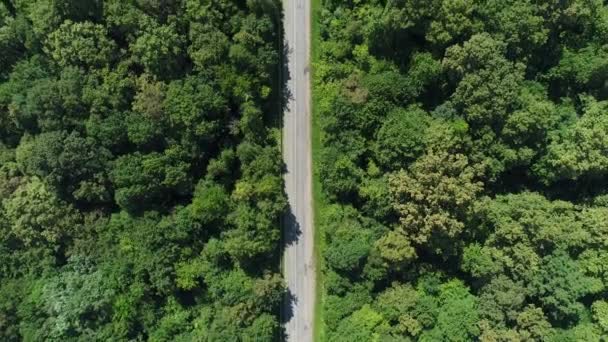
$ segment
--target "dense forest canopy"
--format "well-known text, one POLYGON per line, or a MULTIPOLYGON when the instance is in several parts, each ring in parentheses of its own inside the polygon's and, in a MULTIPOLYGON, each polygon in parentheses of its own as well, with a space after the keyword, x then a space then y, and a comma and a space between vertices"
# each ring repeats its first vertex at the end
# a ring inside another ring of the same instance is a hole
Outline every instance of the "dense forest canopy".
POLYGON ((322 153, 319 157, 320 180, 328 203, 319 219, 325 236, 324 313, 327 341, 599 341, 608 335, 608 4, 601 0, 324 0, 319 15, 320 35, 316 52, 315 87, 318 115, 322 129, 322 153))
POLYGON ((272 0, 2 0, 0 10, 0 341, 110 341, 133 340, 172 341, 265 341, 277 339, 280 332, 279 309, 285 286, 279 273, 280 241, 279 217, 286 207, 278 155, 280 96, 277 76, 282 52, 280 38, 280 3, 272 0))

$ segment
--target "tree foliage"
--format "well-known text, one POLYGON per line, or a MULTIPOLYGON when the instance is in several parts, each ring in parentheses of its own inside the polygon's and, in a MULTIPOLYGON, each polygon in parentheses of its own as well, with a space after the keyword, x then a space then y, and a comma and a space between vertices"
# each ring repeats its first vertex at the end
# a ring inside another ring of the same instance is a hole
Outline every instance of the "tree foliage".
POLYGON ((329 204, 323 206, 319 222, 324 238, 324 310, 327 340, 409 341, 599 341, 606 336, 606 305, 608 278, 606 244, 607 235, 606 158, 608 13, 607 2, 598 0, 535 1, 531 0, 335 1, 325 1, 317 15, 319 34, 314 79, 318 120, 322 132, 318 166, 322 190, 329 204))
POLYGON ((9 341, 267 341, 280 339, 280 305, 286 291, 280 273, 280 218, 286 206, 277 136, 280 94, 277 65, 279 61, 279 3, 250 1, 146 0, 121 1, 115 0, 9 0, 0 2, 0 340, 9 341))

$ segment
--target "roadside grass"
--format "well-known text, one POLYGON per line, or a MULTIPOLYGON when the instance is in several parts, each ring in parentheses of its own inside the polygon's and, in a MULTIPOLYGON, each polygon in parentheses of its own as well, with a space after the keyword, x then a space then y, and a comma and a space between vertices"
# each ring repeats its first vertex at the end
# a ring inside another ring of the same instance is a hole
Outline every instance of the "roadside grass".
POLYGON ((312 120, 311 124, 312 132, 312 139, 313 194, 314 236, 316 272, 316 281, 314 313, 314 340, 318 342, 324 341, 325 326, 323 317, 324 307, 324 284, 323 286, 324 264, 323 251, 325 246, 325 242, 323 228, 319 221, 322 209, 327 203, 326 199, 322 192, 319 171, 319 158, 322 148, 321 142, 322 134, 319 119, 318 105, 320 96, 316 88, 315 67, 319 61, 320 53, 319 49, 320 45, 320 26, 318 18, 322 5, 321 0, 311 0, 311 73, 311 88, 312 101, 311 106, 312 120))

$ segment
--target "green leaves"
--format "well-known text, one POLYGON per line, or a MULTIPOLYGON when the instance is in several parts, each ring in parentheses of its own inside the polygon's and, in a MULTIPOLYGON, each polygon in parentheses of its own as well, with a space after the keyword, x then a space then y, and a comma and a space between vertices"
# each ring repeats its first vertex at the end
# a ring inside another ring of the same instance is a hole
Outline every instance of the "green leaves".
POLYGON ((608 302, 600 300, 593 303, 592 306, 593 317, 604 332, 608 331, 608 302))
POLYGON ((372 227, 368 227, 371 222, 365 222, 353 208, 343 208, 335 207, 327 210, 321 219, 327 238, 328 247, 324 252, 324 256, 327 263, 334 269, 350 274, 354 274, 363 267, 362 266, 370 252, 372 240, 376 234, 372 227))
POLYGON ((183 47, 184 43, 183 36, 177 30, 176 25, 164 25, 152 28, 138 37, 130 47, 130 49, 136 59, 144 68, 148 72, 163 78, 167 78, 179 71, 185 61, 183 57, 183 47))
POLYGON ((236 150, 241 163, 241 179, 237 182, 231 195, 231 199, 235 209, 227 216, 227 220, 234 228, 226 233, 226 246, 229 254, 240 262, 245 262, 261 255, 267 255, 275 251, 276 244, 280 239, 279 218, 287 207, 287 199, 282 186, 282 180, 278 175, 281 169, 281 163, 276 157, 277 150, 270 146, 265 147, 244 142, 236 150))
POLYGON ((287 205, 281 175, 276 121, 270 119, 278 100, 275 78, 280 51, 275 13, 278 2, 251 2, 245 3, 160 0, 98 1, 11 0, 0 3, 0 287, 0 339, 8 341, 33 340, 178 340, 276 340, 279 335, 278 309, 284 294, 283 280, 278 274, 280 219, 287 205))
POLYGON ((95 270, 86 260, 76 259, 71 261, 70 266, 61 273, 52 278, 43 286, 40 301, 42 312, 48 317, 43 324, 46 339, 64 339, 74 335, 85 335, 91 331, 99 329, 109 321, 111 302, 114 295, 114 290, 108 286, 108 280, 101 270, 95 270), (86 319, 89 315, 94 315, 95 319, 86 319))
POLYGON ((426 131, 429 125, 429 116, 422 109, 413 107, 408 110, 399 109, 389 114, 386 120, 378 131, 378 136, 377 157, 383 166, 390 170, 396 170, 407 167, 408 163, 418 158, 425 149, 426 131))
POLYGON ((197 185, 192 203, 192 214, 199 219, 205 224, 220 223, 225 217, 230 208, 229 209, 230 202, 229 195, 222 186, 219 185, 212 182, 202 182, 197 185))
POLYGON ((45 44, 45 50, 59 66, 64 67, 70 65, 87 68, 91 68, 107 66, 110 62, 116 49, 116 44, 108 38, 104 27, 90 22, 73 22, 67 19, 58 29, 49 35, 45 44))
MULTIPOLYGON (((482 183, 475 180, 477 171, 469 163, 468 159, 462 155, 450 155, 444 152, 431 152, 412 165, 409 172, 401 171, 391 177, 389 181, 391 187, 390 193, 395 209, 400 217, 400 222, 399 226, 405 234, 417 244, 425 244, 432 240, 446 237, 453 238, 458 236, 463 230, 465 222, 478 193, 482 190, 482 183)), ((439 245, 435 246, 431 245, 430 248, 440 251, 444 249, 439 245)))
POLYGON ((439 10, 440 11, 437 19, 431 22, 426 38, 429 42, 441 46, 445 46, 449 43, 457 42, 461 41, 464 37, 468 36, 481 30, 484 24, 474 17, 478 6, 475 1, 467 0, 459 0, 457 1, 443 1, 439 10))
POLYGON ((356 342, 371 341, 377 342, 381 341, 381 335, 378 333, 387 328, 385 322, 383 325, 383 317, 372 309, 369 305, 364 305, 362 308, 355 312, 346 320, 342 321, 335 334, 331 339, 335 341, 358 341, 356 342))
POLYGON ((409 341, 564 341, 601 340, 603 300, 608 282, 606 243, 606 149, 606 47, 608 8, 601 0, 577 0, 541 2, 528 0, 488 1, 426 1, 408 0, 383 2, 365 1, 325 1, 319 15, 314 79, 316 114, 322 130, 318 171, 327 203, 325 230, 326 328, 329 339, 339 340, 345 335, 364 340, 409 341), (382 228, 367 230, 364 222, 372 219, 382 228))
POLYGON ((592 98, 585 98, 583 116, 565 130, 561 136, 549 145, 547 155, 541 162, 537 171, 545 182, 549 182, 561 179, 577 179, 581 177, 595 178, 604 175, 608 168, 608 159, 603 151, 608 147, 608 136, 605 132, 608 125, 608 120, 606 114, 608 110, 608 102, 603 101, 599 102, 592 98))
POLYGON ((544 258, 540 271, 531 281, 530 286, 533 294, 539 298, 544 307, 548 309, 551 317, 557 320, 564 320, 575 319, 580 316, 585 309, 583 304, 577 300, 593 292, 593 280, 580 273, 578 265, 563 252, 557 251, 557 252, 544 258))
POLYGON ((76 131, 70 134, 64 132, 55 132, 43 133, 32 139, 24 139, 17 150, 16 155, 17 163, 24 174, 39 177, 43 179, 60 193, 65 194, 79 200, 91 202, 105 202, 109 200, 109 195, 107 187, 107 177, 105 169, 111 156, 107 150, 97 147, 93 141, 82 137, 76 131))
POLYGON ((477 323, 479 319, 476 298, 470 294, 468 289, 459 280, 453 280, 442 285, 439 290, 439 308, 437 318, 437 322, 433 329, 423 334, 420 338, 421 341, 445 340, 448 341, 466 341, 479 334, 479 330, 477 323))
POLYGON ((182 80, 171 82, 168 87, 164 104, 167 115, 169 121, 169 125, 176 136, 187 141, 200 141, 212 143, 221 134, 226 114, 227 108, 225 99, 204 79, 192 76, 182 80))
POLYGON ((9 233, 27 248, 33 246, 40 246, 54 250, 59 250, 67 241, 70 237, 78 233, 81 216, 73 207, 62 201, 51 191, 47 187, 40 179, 33 177, 27 182, 18 187, 13 194, 2 202, 4 214, 9 225, 9 233))
POLYGON ((189 164, 183 150, 176 146, 165 150, 163 154, 158 153, 142 154, 138 152, 128 155, 122 156, 116 160, 111 175, 111 179, 115 187, 115 201, 123 208, 130 211, 137 211, 154 206, 158 201, 173 195, 180 195, 191 191, 192 183, 189 173, 189 164))

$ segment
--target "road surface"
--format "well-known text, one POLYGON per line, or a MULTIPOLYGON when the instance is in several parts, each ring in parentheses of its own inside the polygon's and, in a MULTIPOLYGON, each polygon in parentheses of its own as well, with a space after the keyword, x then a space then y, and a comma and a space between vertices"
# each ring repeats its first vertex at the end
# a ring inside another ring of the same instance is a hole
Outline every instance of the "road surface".
POLYGON ((313 342, 313 318, 315 298, 315 273, 313 241, 312 178, 311 143, 310 84, 309 72, 310 52, 310 0, 283 0, 284 18, 284 38, 288 52, 288 73, 285 77, 290 97, 284 116, 283 137, 283 157, 286 165, 285 184, 290 206, 290 212, 284 221, 284 239, 287 245, 284 256, 284 272, 290 296, 285 300, 283 316, 285 321, 285 340, 292 342, 313 342))

